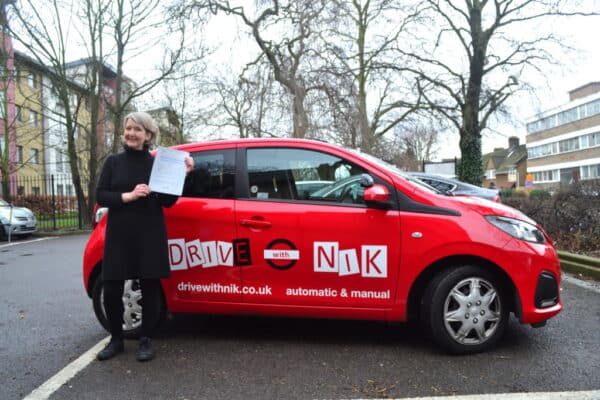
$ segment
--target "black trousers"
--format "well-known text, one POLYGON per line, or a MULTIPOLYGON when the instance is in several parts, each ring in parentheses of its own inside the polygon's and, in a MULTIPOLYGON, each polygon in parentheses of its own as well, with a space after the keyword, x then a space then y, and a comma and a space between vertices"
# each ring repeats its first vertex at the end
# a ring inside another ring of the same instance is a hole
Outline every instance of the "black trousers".
MULTIPOLYGON (((160 306, 162 299, 160 279, 140 279, 140 284, 142 296, 141 303, 143 316, 142 314, 141 336, 152 337, 155 329, 158 323, 160 306)), ((103 282, 104 290, 104 306, 109 325, 111 335, 115 338, 123 338, 123 321, 124 307, 123 303, 124 287, 124 280, 106 280, 103 282)))

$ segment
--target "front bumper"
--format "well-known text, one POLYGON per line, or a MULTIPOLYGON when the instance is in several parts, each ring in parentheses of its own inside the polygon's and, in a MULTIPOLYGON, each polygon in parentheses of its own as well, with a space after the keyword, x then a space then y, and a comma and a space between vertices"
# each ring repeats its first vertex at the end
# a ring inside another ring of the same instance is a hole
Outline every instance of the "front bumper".
POLYGON ((559 313, 563 307, 560 295, 560 264, 554 248, 549 244, 535 244, 514 239, 504 248, 512 253, 510 259, 513 260, 506 270, 509 274, 516 288, 515 313, 522 324, 539 324, 551 318, 559 313))
POLYGON ((37 231, 37 223, 30 227, 31 224, 23 223, 17 223, 19 224, 3 225, 2 227, 6 236, 11 235, 11 236, 26 235, 33 233, 37 231))

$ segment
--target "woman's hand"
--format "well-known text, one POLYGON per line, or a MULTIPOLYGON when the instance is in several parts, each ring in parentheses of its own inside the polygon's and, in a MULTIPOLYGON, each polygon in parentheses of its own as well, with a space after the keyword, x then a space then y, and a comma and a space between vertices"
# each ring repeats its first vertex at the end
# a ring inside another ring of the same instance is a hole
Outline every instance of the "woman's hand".
POLYGON ((146 184, 140 184, 136 185, 133 191, 124 193, 121 195, 123 202, 127 203, 130 202, 137 200, 140 198, 147 197, 151 192, 149 186, 146 184))
POLYGON ((186 174, 192 171, 194 166, 194 161, 192 157, 186 156, 184 160, 186 167, 186 174))

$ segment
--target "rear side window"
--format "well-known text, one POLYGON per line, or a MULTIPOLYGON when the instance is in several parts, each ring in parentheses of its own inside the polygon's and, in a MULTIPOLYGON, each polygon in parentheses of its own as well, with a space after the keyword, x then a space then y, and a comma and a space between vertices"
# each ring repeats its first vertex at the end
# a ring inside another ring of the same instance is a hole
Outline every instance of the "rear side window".
POLYGON ((333 202, 362 203, 362 191, 358 184, 358 180, 351 177, 359 178, 365 170, 345 160, 335 156, 317 151, 291 148, 253 148, 247 150, 248 191, 248 198, 262 200, 328 201, 333 202))
POLYGON ((191 157, 194 159, 194 169, 187 175, 182 196, 187 197, 212 198, 224 198, 229 199, 234 198, 235 170, 235 153, 233 149, 205 151, 191 153, 191 157))

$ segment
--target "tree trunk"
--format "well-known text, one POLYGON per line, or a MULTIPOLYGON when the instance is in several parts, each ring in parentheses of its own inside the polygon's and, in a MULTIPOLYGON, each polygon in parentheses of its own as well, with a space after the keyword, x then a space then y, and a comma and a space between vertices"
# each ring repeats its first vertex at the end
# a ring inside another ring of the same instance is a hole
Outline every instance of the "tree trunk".
POLYGON ((305 138, 307 132, 308 126, 308 116, 304 105, 304 101, 306 93, 304 88, 299 85, 294 85, 294 90, 292 91, 293 101, 293 133, 292 137, 297 138, 305 138))

